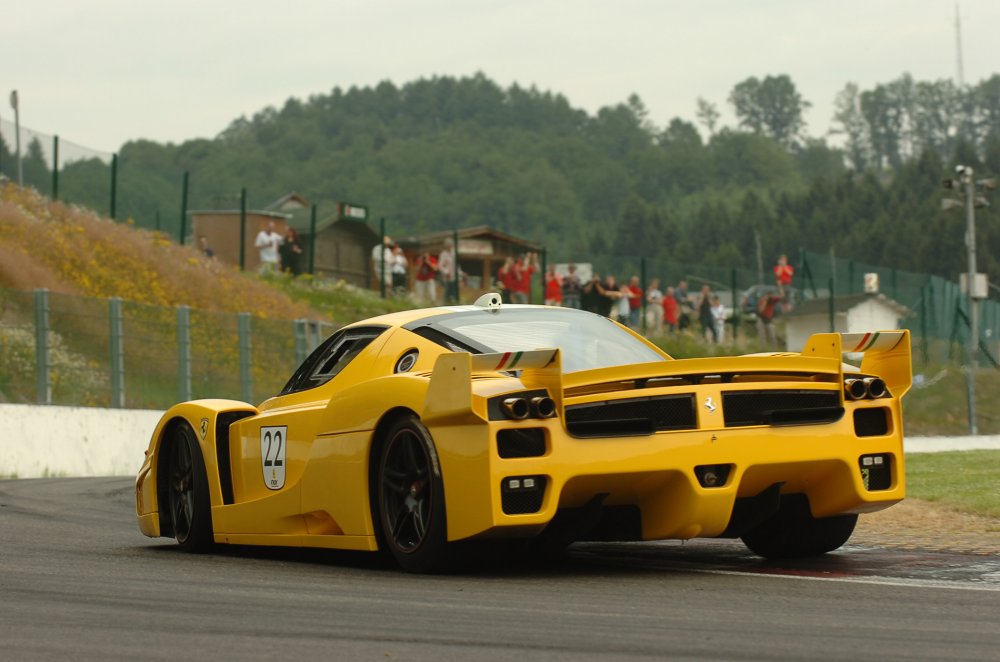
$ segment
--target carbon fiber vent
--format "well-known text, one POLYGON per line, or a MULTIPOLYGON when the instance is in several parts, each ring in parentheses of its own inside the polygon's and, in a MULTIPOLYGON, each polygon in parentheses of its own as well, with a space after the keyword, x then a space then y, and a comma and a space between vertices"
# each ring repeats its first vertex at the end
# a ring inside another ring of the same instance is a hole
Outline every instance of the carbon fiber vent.
POLYGON ((768 390, 766 391, 750 391, 726 392, 722 394, 725 426, 730 427, 761 425, 783 425, 829 423, 839 420, 843 415, 839 392, 812 390, 768 390))
POLYGON ((567 428, 570 434, 577 437, 595 437, 648 435, 657 431, 697 429, 694 394, 682 394, 607 401, 569 406, 565 413, 567 428))

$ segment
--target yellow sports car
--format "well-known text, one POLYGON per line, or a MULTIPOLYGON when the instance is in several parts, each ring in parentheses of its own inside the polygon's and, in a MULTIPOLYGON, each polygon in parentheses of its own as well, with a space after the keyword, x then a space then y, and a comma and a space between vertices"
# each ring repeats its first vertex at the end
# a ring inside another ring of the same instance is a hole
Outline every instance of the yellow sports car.
POLYGON ((858 514, 886 508, 904 498, 901 402, 911 383, 909 331, 813 335, 801 353, 675 360, 639 335, 603 317, 572 309, 504 304, 492 293, 470 305, 393 313, 344 327, 327 338, 300 366, 280 393, 257 406, 229 400, 200 400, 178 404, 165 413, 154 432, 135 486, 139 529, 148 536, 174 537, 185 550, 200 551, 217 544, 304 546, 390 553, 405 571, 427 572, 446 568, 457 541, 527 539, 556 548, 577 540, 638 540, 740 537, 753 552, 768 557, 817 555, 840 547, 851 536, 858 514), (859 369, 843 361, 843 352, 862 356, 859 369))

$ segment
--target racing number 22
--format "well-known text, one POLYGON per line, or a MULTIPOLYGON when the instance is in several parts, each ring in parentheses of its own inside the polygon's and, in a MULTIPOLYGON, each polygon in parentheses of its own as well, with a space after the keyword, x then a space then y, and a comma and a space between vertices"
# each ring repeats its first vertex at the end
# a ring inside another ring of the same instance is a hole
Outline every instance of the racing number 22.
POLYGON ((262 470, 265 486, 272 490, 282 489, 285 481, 285 463, 287 432, 287 426, 274 426, 272 427, 262 427, 260 432, 262 470))

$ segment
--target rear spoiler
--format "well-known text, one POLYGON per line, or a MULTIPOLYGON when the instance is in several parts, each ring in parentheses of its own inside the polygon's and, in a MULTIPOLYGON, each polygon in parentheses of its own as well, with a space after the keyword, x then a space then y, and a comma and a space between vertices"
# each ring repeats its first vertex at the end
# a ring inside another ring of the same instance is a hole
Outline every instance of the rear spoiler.
POLYGON ((811 335, 801 354, 805 356, 832 358, 839 361, 844 353, 863 353, 861 371, 866 374, 876 375, 884 380, 893 396, 900 397, 909 390, 912 382, 911 345, 909 330, 876 331, 860 333, 824 333, 811 335))

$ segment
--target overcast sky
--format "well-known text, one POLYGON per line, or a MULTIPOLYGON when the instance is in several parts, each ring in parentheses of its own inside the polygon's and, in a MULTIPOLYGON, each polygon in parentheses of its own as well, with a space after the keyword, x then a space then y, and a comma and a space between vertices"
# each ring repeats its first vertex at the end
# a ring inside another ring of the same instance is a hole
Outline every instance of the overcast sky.
MULTIPOLYGON (((238 2, 205 0, 0 0, 0 119, 10 120, 9 89, 20 91, 21 125, 99 150, 114 152, 126 141, 143 138, 164 142, 216 136, 234 119, 272 105, 280 107, 288 97, 327 93, 334 87, 371 86, 387 79, 399 85, 421 77, 470 75, 480 71, 505 87, 514 82, 564 94, 572 104, 591 113, 639 94, 659 127, 676 115, 692 121, 698 96, 718 104, 725 124, 733 121, 726 98, 734 85, 747 77, 787 73, 813 107, 807 115, 809 133, 818 137, 828 130, 834 96, 850 80, 865 89, 909 71, 918 81, 956 77, 955 2, 948 0, 578 0, 357 0, 242 0, 238 2)), ((961 0, 965 81, 974 84, 1000 70, 1000 0, 961 0)))

